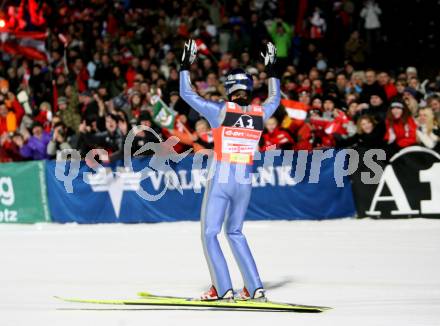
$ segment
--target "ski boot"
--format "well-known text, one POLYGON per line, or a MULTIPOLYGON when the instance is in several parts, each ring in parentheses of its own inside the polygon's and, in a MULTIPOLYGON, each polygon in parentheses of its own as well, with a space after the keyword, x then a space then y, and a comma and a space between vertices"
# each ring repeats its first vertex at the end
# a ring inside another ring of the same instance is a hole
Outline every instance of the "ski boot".
POLYGON ((237 293, 236 299, 239 300, 249 300, 261 302, 267 302, 267 298, 265 294, 265 290, 262 288, 256 289, 253 295, 251 296, 249 292, 245 286, 242 290, 237 293))
POLYGON ((200 300, 205 301, 209 301, 222 300, 229 301, 234 299, 234 297, 232 289, 228 290, 223 296, 219 296, 215 287, 214 286, 210 286, 212 287, 207 291, 202 294, 200 298, 200 300))

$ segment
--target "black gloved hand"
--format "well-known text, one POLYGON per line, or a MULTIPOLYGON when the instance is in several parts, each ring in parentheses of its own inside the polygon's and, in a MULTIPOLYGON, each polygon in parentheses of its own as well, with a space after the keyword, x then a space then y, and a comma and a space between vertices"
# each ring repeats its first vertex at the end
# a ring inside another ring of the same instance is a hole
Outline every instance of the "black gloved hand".
POLYGON ((268 75, 268 77, 276 77, 275 65, 276 59, 277 50, 273 43, 269 42, 266 45, 265 51, 260 53, 266 68, 266 72, 268 75))
POLYGON ((185 43, 181 59, 181 70, 189 70, 190 66, 195 60, 197 56, 197 46, 195 41, 191 39, 190 39, 185 43))

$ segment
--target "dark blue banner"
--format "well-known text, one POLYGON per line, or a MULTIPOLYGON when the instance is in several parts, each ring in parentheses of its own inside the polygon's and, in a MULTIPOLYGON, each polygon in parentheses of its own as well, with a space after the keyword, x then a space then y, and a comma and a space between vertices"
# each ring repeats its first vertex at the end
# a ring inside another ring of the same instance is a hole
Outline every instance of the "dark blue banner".
MULTIPOLYGON (((76 162, 80 168, 72 173, 74 164, 49 161, 46 165, 46 173, 49 203, 53 222, 99 223, 106 222, 122 222, 127 223, 198 220, 202 201, 206 176, 206 162, 201 166, 194 168, 192 154, 178 163, 170 162, 169 171, 160 171, 150 168, 150 158, 132 159, 132 169, 125 169, 121 161, 94 171, 83 163, 76 162), (160 199, 151 201, 144 199, 146 193, 149 199, 163 195, 160 199), (143 199, 138 193, 145 194, 143 199), (171 180, 167 187, 167 180, 171 180)), ((253 190, 247 216, 247 220, 278 219, 297 220, 295 219, 310 219, 314 220, 354 216, 355 210, 349 178, 335 174, 335 155, 325 159, 317 166, 312 159, 312 154, 302 153, 291 153, 290 157, 280 156, 274 158, 274 165, 263 165, 263 159, 257 161, 254 167, 253 190)))

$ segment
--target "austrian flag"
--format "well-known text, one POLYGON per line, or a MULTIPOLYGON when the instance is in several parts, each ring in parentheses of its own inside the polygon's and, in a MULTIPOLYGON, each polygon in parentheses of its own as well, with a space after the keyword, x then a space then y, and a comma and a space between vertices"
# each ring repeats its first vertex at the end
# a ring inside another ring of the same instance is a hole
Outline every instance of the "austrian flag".
POLYGON ((15 31, 0 31, 0 51, 3 51, 11 55, 22 55, 27 58, 34 60, 48 61, 49 56, 45 46, 45 42, 48 36, 48 32, 37 32, 15 31))
POLYGON ((300 120, 304 121, 306 119, 309 107, 309 106, 301 102, 296 101, 287 99, 282 99, 280 103, 284 106, 289 117, 293 119, 300 120))
POLYGON ((205 43, 200 39, 196 39, 195 41, 197 46, 197 50, 202 54, 205 55, 209 55, 210 53, 210 51, 205 43))

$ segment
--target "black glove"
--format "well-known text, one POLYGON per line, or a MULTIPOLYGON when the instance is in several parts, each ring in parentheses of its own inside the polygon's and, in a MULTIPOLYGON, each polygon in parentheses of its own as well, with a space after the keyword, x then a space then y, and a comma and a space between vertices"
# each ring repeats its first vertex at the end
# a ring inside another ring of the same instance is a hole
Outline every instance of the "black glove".
POLYGON ((181 70, 189 70, 190 66, 195 60, 197 56, 197 46, 194 40, 190 39, 184 44, 184 47, 181 60, 181 70))
POLYGON ((268 75, 268 77, 276 77, 275 65, 276 59, 277 50, 273 43, 269 42, 266 45, 265 51, 260 53, 262 57, 266 68, 266 72, 268 75))

